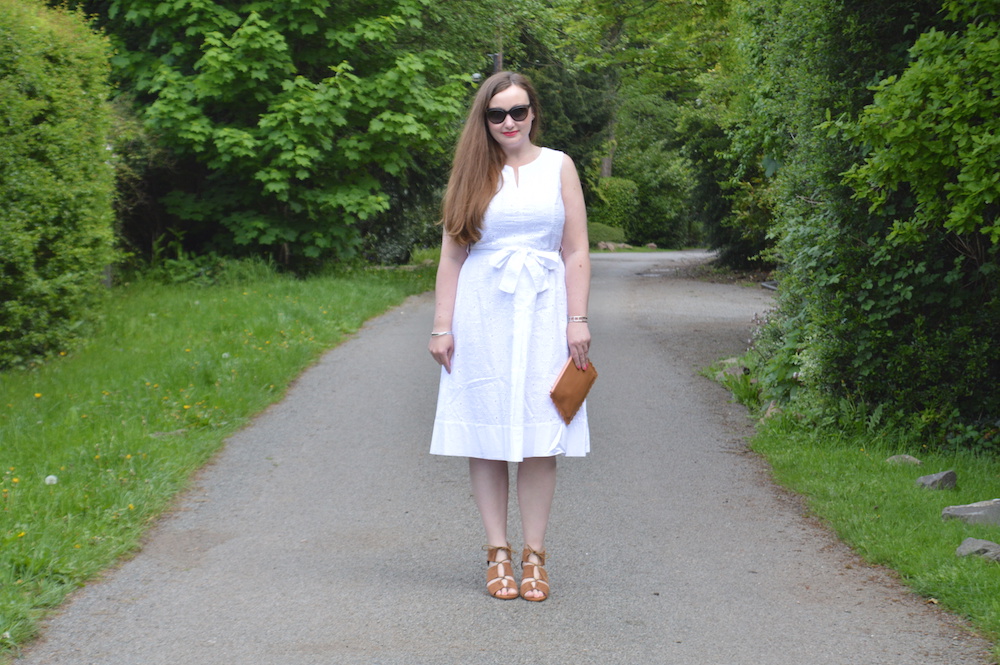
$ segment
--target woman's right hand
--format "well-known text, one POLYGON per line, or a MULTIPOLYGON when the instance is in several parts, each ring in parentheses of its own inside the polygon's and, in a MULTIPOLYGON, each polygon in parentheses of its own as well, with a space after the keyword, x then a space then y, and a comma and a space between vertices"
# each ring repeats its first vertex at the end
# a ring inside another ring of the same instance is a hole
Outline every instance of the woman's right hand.
POLYGON ((454 338, 452 334, 445 334, 447 335, 432 336, 428 348, 433 358, 449 373, 451 372, 451 362, 454 352, 454 338))

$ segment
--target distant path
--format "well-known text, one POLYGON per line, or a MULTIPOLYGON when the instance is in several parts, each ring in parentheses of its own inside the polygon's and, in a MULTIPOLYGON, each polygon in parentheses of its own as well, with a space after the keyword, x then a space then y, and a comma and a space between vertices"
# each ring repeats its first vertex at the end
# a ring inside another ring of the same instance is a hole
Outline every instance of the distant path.
POLYGON ((704 253, 595 254, 592 304, 593 358, 601 374, 589 404, 594 452, 585 460, 563 460, 549 543, 553 596, 547 603, 492 600, 484 592, 480 524, 468 490, 464 460, 433 458, 427 453, 436 394, 437 369, 425 349, 434 303, 427 293, 379 318, 304 374, 285 399, 235 436, 134 559, 82 591, 48 625, 43 639, 26 652, 22 665, 189 665, 499 664, 856 665, 985 664, 987 644, 968 635, 960 622, 926 605, 881 572, 864 566, 771 484, 762 463, 745 449, 748 421, 724 390, 696 373, 717 358, 743 351, 752 315, 767 308, 771 294, 763 289, 682 279, 672 268, 705 258, 704 253))

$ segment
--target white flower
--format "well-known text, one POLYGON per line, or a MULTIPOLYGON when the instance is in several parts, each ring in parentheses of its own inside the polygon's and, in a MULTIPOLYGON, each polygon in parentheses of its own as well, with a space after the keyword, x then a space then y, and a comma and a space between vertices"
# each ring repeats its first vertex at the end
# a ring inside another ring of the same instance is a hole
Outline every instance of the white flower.
POLYGON ((53 485, 57 483, 58 482, 58 478, 54 475, 50 475, 46 477, 44 481, 46 485, 53 485))

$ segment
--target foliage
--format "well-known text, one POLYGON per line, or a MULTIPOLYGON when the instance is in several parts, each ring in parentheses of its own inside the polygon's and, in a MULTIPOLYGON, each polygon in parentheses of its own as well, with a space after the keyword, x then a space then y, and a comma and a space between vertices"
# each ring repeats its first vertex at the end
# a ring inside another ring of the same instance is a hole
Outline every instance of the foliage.
MULTIPOLYGON (((698 78, 699 97, 678 109, 677 134, 682 140, 678 153, 689 163, 690 190, 688 215, 694 228, 700 229, 710 248, 716 251, 719 263, 724 266, 737 269, 769 268, 774 266, 761 260, 761 254, 768 246, 767 225, 770 221, 770 214, 763 205, 735 207, 731 204, 736 200, 732 176, 735 166, 731 159, 729 138, 724 128, 726 94, 719 87, 720 77, 716 69, 698 78)), ((742 194, 755 183, 740 181, 735 191, 742 194)))
POLYGON ((590 247, 595 248, 598 244, 603 242, 612 243, 623 243, 626 241, 624 230, 618 227, 614 227, 598 222, 592 221, 588 223, 588 235, 590 247))
MULTIPOLYGON (((566 26, 566 33, 580 63, 603 74, 615 85, 614 108, 611 131, 603 159, 613 163, 612 175, 634 181, 638 187, 640 213, 627 233, 630 241, 674 247, 702 241, 704 229, 719 223, 718 171, 694 168, 693 158, 705 165, 704 154, 686 148, 690 140, 689 127, 685 127, 687 109, 697 107, 698 78, 717 61, 724 33, 724 2, 717 0, 697 3, 587 0, 565 0, 555 3, 566 26)), ((606 164, 601 164, 602 175, 607 176, 606 164)), ((706 124, 718 126, 714 119, 706 124)))
POLYGON ((77 336, 101 287, 103 271, 113 259, 112 207, 113 173, 108 165, 107 140, 112 117, 105 101, 110 91, 107 80, 108 44, 89 30, 81 14, 46 8, 37 3, 0 0, 0 195, 0 367, 20 366, 50 352, 67 348, 77 336))
POLYGON ((638 187, 634 181, 618 177, 599 178, 597 185, 593 188, 597 199, 592 205, 592 213, 591 218, 596 222, 623 230, 627 229, 630 223, 639 213, 639 206, 638 187))
POLYGON ((138 116, 136 102, 126 93, 121 93, 112 99, 113 121, 110 138, 111 160, 115 173, 116 188, 114 203, 118 243, 128 252, 128 256, 151 257, 156 247, 167 233, 171 221, 157 199, 165 193, 164 183, 178 167, 172 154, 144 124, 138 116))
POLYGON ((854 141, 870 147, 864 162, 849 169, 848 179, 858 196, 870 200, 872 212, 891 207, 900 194, 913 200, 912 211, 904 209, 889 213, 894 219, 893 235, 904 241, 925 239, 931 230, 942 228, 960 236, 986 235, 994 245, 1000 240, 1000 182, 995 165, 1000 161, 1000 82, 995 75, 1000 61, 1000 15, 980 14, 982 3, 956 0, 946 3, 953 19, 964 18, 971 22, 955 32, 932 28, 921 35, 910 51, 913 61, 901 75, 888 77, 877 86, 873 103, 866 108, 856 123, 845 121, 838 124, 854 141))
POLYGON ((677 105, 663 100, 659 95, 637 93, 633 88, 621 92, 616 133, 615 160, 615 174, 636 183, 639 209, 639 214, 630 216, 624 227, 629 241, 635 244, 655 243, 663 247, 676 248, 699 240, 699 230, 692 227, 690 196, 693 184, 692 168, 688 160, 682 155, 678 146, 682 139, 677 134, 677 105))
POLYGON ((354 332, 366 319, 433 285, 433 268, 410 271, 366 270, 300 280, 278 275, 261 262, 230 264, 217 283, 160 284, 145 280, 116 289, 102 304, 103 327, 87 344, 58 361, 28 372, 14 371, 0 375, 0 438, 3 442, 3 466, 0 472, 0 660, 35 634, 43 612, 57 605, 71 591, 137 547, 148 527, 227 437, 284 394, 291 381, 322 352, 354 332))
POLYGON ((240 247, 309 258, 351 256, 360 244, 357 225, 390 208, 385 179, 405 180, 417 154, 444 154, 465 94, 454 60, 446 51, 414 44, 423 26, 427 0, 333 3, 329 0, 304 0, 288 4, 192 0, 169 4, 154 1, 92 0, 83 5, 100 16, 100 23, 113 36, 118 52, 112 63, 123 87, 133 93, 144 123, 172 153, 178 165, 164 199, 187 239, 203 246, 209 241, 228 252, 240 247))
POLYGON ((531 79, 538 92, 542 109, 541 142, 547 146, 566 152, 574 161, 579 169, 584 168, 604 152, 613 105, 612 82, 606 74, 590 72, 574 67, 556 52, 534 44, 528 54, 529 60, 522 65, 513 62, 515 67, 525 72, 531 79))
POLYGON ((734 4, 734 40, 722 89, 734 90, 726 106, 731 162, 736 166, 730 184, 733 220, 745 219, 745 227, 765 228, 775 245, 769 257, 782 263, 779 311, 768 324, 771 351, 761 365, 759 378, 770 397, 789 398, 801 388, 918 417, 931 441, 944 446, 959 423, 980 423, 1000 412, 1000 392, 989 378, 1000 372, 997 249, 988 238, 995 219, 994 139, 997 113, 988 88, 958 84, 969 73, 993 71, 999 64, 986 18, 969 27, 955 10, 948 16, 936 15, 937 3, 863 3, 845 0, 769 2, 742 0, 734 4), (950 211, 987 234, 954 233, 970 227, 946 222, 950 211))

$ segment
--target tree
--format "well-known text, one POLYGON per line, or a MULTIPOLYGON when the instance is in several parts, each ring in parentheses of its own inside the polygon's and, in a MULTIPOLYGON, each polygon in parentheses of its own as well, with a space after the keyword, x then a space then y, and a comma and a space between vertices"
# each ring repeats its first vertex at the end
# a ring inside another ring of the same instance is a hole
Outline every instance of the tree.
POLYGON ((156 0, 96 0, 84 4, 114 40, 119 52, 112 61, 122 89, 133 95, 144 123, 173 154, 175 169, 161 174, 169 183, 164 200, 178 227, 190 240, 232 251, 266 251, 281 255, 348 257, 357 250, 360 240, 359 224, 389 209, 387 179, 405 179, 417 156, 445 153, 464 100, 464 83, 451 54, 418 41, 430 0, 390 0, 334 3, 330 0, 302 0, 279 4, 247 0, 236 3, 196 0, 163 3, 156 0))
MULTIPOLYGON (((687 108, 697 104, 697 79, 718 60, 722 2, 651 2, 647 0, 625 0, 617 3, 604 0, 564 0, 556 4, 564 17, 567 35, 578 51, 580 65, 605 73, 613 88, 611 126, 601 165, 591 165, 590 180, 613 175, 633 182, 638 190, 640 215, 635 216, 626 231, 630 241, 676 247, 702 239, 702 227, 718 222, 713 216, 719 211, 710 204, 719 174, 694 167, 697 150, 688 150, 690 123, 685 122, 687 108)), ((606 213, 599 204, 595 210, 598 217, 606 213)))

